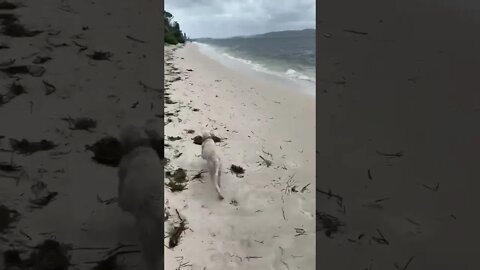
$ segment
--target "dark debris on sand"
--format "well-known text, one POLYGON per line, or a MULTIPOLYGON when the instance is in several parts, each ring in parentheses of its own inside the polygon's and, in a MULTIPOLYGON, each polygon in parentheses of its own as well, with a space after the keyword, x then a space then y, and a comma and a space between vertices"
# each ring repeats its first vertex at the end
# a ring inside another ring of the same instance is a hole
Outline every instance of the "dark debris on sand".
POLYGON ((169 182, 165 184, 172 192, 177 192, 185 190, 187 185, 186 182, 187 182, 187 178, 186 172, 182 168, 178 168, 174 173, 170 172, 166 172, 166 176, 171 180, 169 182))
POLYGON ((34 64, 42 64, 47 62, 51 60, 52 60, 52 58, 48 56, 38 56, 31 62, 34 64))
POLYGON ((26 263, 21 259, 19 250, 15 250, 11 249, 13 250, 7 250, 3 252, 3 258, 4 262, 5 270, 10 270, 10 269, 14 270, 18 269, 18 270, 27 268, 26 267, 26 263))
POLYGON ((199 145, 201 145, 203 143, 203 139, 202 136, 198 135, 199 136, 195 136, 193 139, 193 143, 199 145))
POLYGON ((0 68, 0 71, 8 75, 9 76, 22 75, 27 74, 32 76, 33 77, 41 77, 45 72, 45 68, 41 66, 33 65, 20 65, 16 66, 11 66, 4 68, 0 68))
POLYGON ((44 182, 40 181, 37 182, 31 186, 32 193, 34 194, 34 198, 30 200, 31 204, 32 204, 31 208, 41 208, 48 205, 51 202, 57 197, 58 193, 59 192, 52 192, 48 190, 47 186, 44 182))
POLYGON ((332 237, 332 234, 337 233, 341 230, 339 229, 344 226, 344 223, 339 220, 338 218, 328 214, 321 212, 316 211, 317 226, 316 231, 324 231, 326 236, 330 238, 332 237))
POLYGON ((69 251, 69 247, 54 240, 45 240, 42 244, 38 245, 32 253, 31 256, 32 270, 67 270, 70 265, 69 251))
POLYGON ((8 23, 2 23, 3 25, 3 29, 2 31, 5 36, 16 37, 32 37, 37 35, 41 33, 43 33, 43 31, 39 30, 31 30, 27 29, 24 25, 21 24, 16 21, 8 23))
POLYGON ((121 269, 117 261, 117 255, 115 254, 111 256, 110 256, 105 259, 98 262, 93 269, 94 270, 114 270, 121 269))
POLYGON ((44 90, 45 95, 47 95, 47 96, 57 91, 56 86, 44 80, 42 82, 44 86, 45 89, 44 90))
POLYGON ((245 170, 243 167, 232 164, 230 168, 231 172, 233 172, 237 177, 241 174, 244 174, 245 170))
POLYGON ((0 233, 5 233, 11 227, 11 223, 18 221, 20 214, 15 210, 10 209, 3 205, 0 205, 0 233))
POLYGON ((186 230, 187 230, 186 224, 186 220, 185 220, 181 218, 179 213, 177 209, 176 211, 178 216, 180 220, 180 223, 177 225, 173 226, 168 235, 170 239, 169 240, 169 248, 173 248, 177 246, 181 237, 182 233, 186 230))
POLYGON ((2 1, 1 3, 0 1, 0 10, 11 10, 15 9, 19 7, 19 5, 6 1, 2 1))
POLYGON ((91 131, 91 129, 95 129, 97 126, 97 121, 91 118, 85 117, 74 118, 70 117, 65 117, 67 118, 62 118, 62 120, 67 121, 69 125, 69 129, 74 130, 82 130, 91 131))
POLYGON ((2 95, 0 95, 0 106, 5 104, 9 102, 18 96, 23 94, 27 93, 25 87, 21 84, 16 81, 10 85, 9 90, 6 94, 2 95))
POLYGON ((182 138, 178 136, 168 136, 168 138, 167 136, 168 140, 173 141, 181 140, 182 138))
POLYGON ((119 140, 113 137, 109 136, 101 139, 90 146, 90 145, 85 146, 85 149, 94 153, 92 159, 101 164, 102 164, 114 167, 118 166, 124 153, 123 148, 119 140))
POLYGON ((87 55, 89 57, 93 60, 100 61, 110 61, 110 58, 113 57, 113 53, 106 51, 95 51, 91 54, 87 55))
POLYGON ((7 172, 18 172, 22 170, 22 166, 16 165, 13 163, 0 162, 0 171, 7 172))
POLYGON ((57 147, 58 146, 51 141, 46 140, 42 140, 38 142, 29 142, 29 141, 25 139, 19 140, 14 139, 10 139, 10 144, 13 150, 19 154, 30 155, 38 151, 47 151, 53 149, 57 147))

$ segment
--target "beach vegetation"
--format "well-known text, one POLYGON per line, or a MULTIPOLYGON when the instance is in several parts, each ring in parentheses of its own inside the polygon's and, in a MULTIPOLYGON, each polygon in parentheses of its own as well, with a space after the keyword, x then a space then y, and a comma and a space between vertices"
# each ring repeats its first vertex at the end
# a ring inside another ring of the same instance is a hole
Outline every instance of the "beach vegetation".
POLYGON ((179 43, 183 43, 187 40, 186 35, 187 34, 183 33, 178 22, 174 21, 173 18, 174 18, 172 14, 166 11, 164 11, 164 34, 165 36, 164 41, 165 43, 175 45, 179 43))

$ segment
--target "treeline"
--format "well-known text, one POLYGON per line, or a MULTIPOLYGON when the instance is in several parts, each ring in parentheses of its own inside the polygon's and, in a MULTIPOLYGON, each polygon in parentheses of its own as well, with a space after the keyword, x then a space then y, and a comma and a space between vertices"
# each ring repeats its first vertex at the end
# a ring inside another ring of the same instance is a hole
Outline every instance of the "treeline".
POLYGON ((179 23, 175 21, 173 21, 173 16, 170 12, 164 11, 164 26, 165 24, 164 33, 165 36, 164 41, 165 43, 172 44, 174 45, 180 43, 185 43, 186 40, 188 40, 186 34, 181 31, 179 23))

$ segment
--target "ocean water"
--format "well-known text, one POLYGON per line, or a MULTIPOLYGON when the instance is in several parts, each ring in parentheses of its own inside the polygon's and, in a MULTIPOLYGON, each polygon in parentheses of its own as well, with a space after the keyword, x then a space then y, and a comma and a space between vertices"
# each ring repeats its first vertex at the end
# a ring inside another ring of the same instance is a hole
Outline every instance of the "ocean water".
POLYGON ((311 83, 313 86, 315 83, 315 29, 306 29, 308 30, 274 32, 260 35, 244 37, 236 37, 221 39, 198 39, 194 41, 204 46, 207 46, 226 57, 243 63, 258 71, 292 79, 311 83))

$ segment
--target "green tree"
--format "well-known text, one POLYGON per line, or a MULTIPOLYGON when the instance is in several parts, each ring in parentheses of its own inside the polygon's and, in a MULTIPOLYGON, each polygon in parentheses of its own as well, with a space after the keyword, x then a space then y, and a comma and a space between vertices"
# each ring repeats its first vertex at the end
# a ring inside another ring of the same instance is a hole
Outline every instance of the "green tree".
POLYGON ((165 23, 164 33, 165 37, 164 42, 171 44, 185 43, 186 37, 182 32, 179 23, 175 21, 173 21, 173 16, 170 12, 164 11, 164 25, 165 23))

